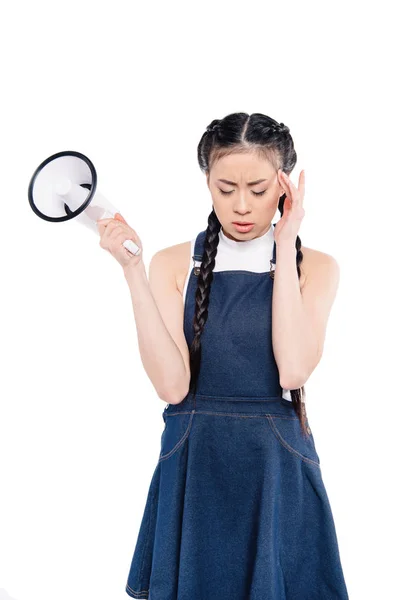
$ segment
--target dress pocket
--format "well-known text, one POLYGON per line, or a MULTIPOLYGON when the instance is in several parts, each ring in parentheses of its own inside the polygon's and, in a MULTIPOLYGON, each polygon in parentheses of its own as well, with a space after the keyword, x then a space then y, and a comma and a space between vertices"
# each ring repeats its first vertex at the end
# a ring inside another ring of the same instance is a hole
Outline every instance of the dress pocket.
POLYGON ((308 425, 308 436, 302 431, 300 422, 298 418, 283 418, 270 415, 266 415, 271 428, 276 437, 283 447, 294 456, 308 463, 320 467, 320 460, 316 450, 313 436, 310 428, 308 425))
POLYGON ((190 412, 163 413, 163 417, 165 424, 165 426, 161 436, 161 449, 158 462, 168 459, 178 451, 182 446, 189 435, 194 414, 194 410, 190 412))

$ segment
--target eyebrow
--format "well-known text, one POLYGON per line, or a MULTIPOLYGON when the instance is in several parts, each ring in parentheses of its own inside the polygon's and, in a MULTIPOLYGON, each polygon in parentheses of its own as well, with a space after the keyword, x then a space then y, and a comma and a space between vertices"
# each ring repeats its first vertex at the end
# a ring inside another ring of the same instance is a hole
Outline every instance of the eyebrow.
MULTIPOLYGON (((248 185, 255 185, 262 182, 267 181, 269 180, 267 179, 259 179, 259 180, 248 182, 248 185)), ((232 185, 237 186, 237 183, 224 179, 218 179, 217 181, 232 185)))

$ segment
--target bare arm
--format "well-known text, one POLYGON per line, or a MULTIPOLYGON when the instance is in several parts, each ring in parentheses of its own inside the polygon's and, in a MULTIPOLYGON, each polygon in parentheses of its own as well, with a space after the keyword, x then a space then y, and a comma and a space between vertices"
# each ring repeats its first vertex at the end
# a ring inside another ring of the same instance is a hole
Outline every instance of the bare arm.
POLYGON ((189 386, 190 375, 189 360, 189 352, 183 330, 183 303, 182 296, 177 287, 174 271, 174 246, 157 252, 151 259, 148 279, 143 263, 123 271, 130 290, 138 338, 139 347, 142 363, 147 374, 154 386, 159 397, 167 403, 174 404, 178 403, 186 396, 189 386))
POLYGON ((321 359, 327 323, 339 282, 339 266, 335 259, 328 254, 312 250, 307 253, 306 275, 304 284, 301 289, 296 267, 296 249, 291 245, 277 246, 277 258, 274 279, 273 302, 273 342, 274 352, 280 375, 280 385, 287 389, 298 389, 305 383, 321 359))

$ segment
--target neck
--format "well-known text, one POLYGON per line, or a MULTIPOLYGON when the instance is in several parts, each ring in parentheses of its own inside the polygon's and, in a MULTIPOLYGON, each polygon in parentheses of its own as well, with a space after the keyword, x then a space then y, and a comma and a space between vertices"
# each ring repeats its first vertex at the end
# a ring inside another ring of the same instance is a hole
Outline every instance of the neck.
POLYGON ((222 226, 219 232, 220 241, 219 243, 224 246, 229 247, 234 250, 239 251, 246 249, 247 250, 250 248, 255 249, 259 247, 264 247, 273 241, 273 227, 271 223, 267 231, 261 235, 250 239, 242 240, 234 239, 230 237, 223 231, 222 226))

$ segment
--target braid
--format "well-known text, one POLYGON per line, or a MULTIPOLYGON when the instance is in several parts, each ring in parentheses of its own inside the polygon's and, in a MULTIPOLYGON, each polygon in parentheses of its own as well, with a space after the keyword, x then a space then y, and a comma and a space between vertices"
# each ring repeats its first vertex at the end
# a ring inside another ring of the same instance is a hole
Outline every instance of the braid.
MULTIPOLYGON (((302 430, 306 436, 309 432, 308 427, 308 423, 305 405, 305 401, 302 399, 306 397, 304 385, 300 388, 290 390, 291 397, 295 411, 299 418, 302 430)), ((300 280, 301 272, 300 266, 303 259, 303 253, 301 249, 302 246, 301 239, 298 235, 296 238, 295 245, 297 251, 296 258, 296 264, 298 277, 300 280)), ((281 215, 283 215, 284 203, 286 196, 285 192, 280 198, 278 204, 278 208, 281 215)))
POLYGON ((196 393, 201 360, 201 338, 208 316, 208 311, 210 290, 213 279, 213 272, 219 239, 219 232, 221 228, 221 224, 217 217, 214 208, 208 218, 208 226, 206 232, 204 244, 204 250, 197 283, 197 287, 195 297, 195 314, 193 320, 194 338, 190 348, 190 367, 191 375, 189 391, 195 395, 196 393))

